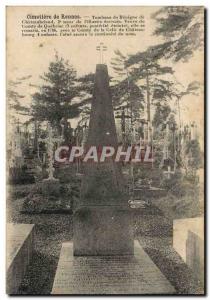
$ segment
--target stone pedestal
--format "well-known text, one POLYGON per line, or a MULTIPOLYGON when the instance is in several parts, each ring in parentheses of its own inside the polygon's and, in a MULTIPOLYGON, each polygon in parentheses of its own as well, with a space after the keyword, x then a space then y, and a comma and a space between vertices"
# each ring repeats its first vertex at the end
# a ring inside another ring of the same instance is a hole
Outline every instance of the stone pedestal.
POLYGON ((174 288, 146 253, 140 245, 138 241, 135 241, 134 248, 134 256, 129 255, 101 256, 73 256, 73 245, 71 242, 63 243, 53 285, 51 294, 56 295, 117 295, 134 295, 169 294, 173 294, 176 292, 174 288))
POLYGON ((204 283, 204 242, 203 238, 199 236, 199 235, 189 230, 188 233, 188 237, 186 243, 186 261, 187 265, 191 268, 196 278, 200 280, 203 285, 204 283))
POLYGON ((74 216, 74 255, 133 255, 134 247, 134 242, 132 220, 132 212, 126 208, 115 206, 98 206, 93 207, 84 207, 77 210, 74 216))
POLYGON ((204 218, 200 217, 196 217, 194 218, 178 219, 173 221, 173 246, 174 248, 179 254, 183 259, 186 263, 186 247, 188 235, 189 230, 194 233, 198 235, 199 237, 203 239, 204 233, 204 218))
POLYGON ((42 187, 42 193, 44 196, 48 196, 50 195, 55 196, 59 196, 59 192, 60 184, 58 179, 44 179, 42 182, 41 189, 42 187))
POLYGON ((6 290, 7 294, 16 294, 20 285, 33 254, 34 248, 34 236, 35 238, 34 225, 32 224, 7 224, 7 259, 6 263, 7 267, 6 290))

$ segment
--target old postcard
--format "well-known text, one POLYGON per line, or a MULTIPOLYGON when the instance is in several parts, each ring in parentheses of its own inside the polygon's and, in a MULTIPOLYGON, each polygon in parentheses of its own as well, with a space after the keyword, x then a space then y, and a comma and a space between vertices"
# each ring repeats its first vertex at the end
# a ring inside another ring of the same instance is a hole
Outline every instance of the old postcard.
POLYGON ((28 6, 8 6, 6 10, 7 20, 7 231, 7 294, 24 295, 205 295, 204 172, 204 105, 204 8, 199 6, 142 7, 28 6))

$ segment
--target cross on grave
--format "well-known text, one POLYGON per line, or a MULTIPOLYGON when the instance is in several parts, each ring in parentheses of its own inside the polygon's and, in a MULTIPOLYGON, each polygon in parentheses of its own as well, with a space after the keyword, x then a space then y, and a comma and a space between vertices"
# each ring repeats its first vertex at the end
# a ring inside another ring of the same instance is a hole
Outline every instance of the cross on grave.
POLYGON ((147 138, 148 123, 148 121, 147 120, 143 118, 144 119, 140 119, 140 123, 142 128, 143 128, 143 138, 144 144, 147 138))
POLYGON ((124 141, 125 137, 125 130, 126 132, 125 127, 126 123, 125 125, 126 118, 129 119, 131 119, 131 116, 125 114, 125 107, 121 107, 121 114, 117 113, 118 114, 114 117, 117 118, 121 119, 121 128, 123 139, 124 141))
POLYGON ((22 166, 24 162, 22 150, 21 145, 21 132, 20 130, 19 119, 16 127, 12 136, 11 143, 11 156, 9 160, 9 166, 12 167, 20 167, 22 166))
POLYGON ((196 138, 196 127, 197 127, 195 122, 192 122, 190 128, 191 126, 190 135, 191 140, 195 140, 196 138))
POLYGON ((167 179, 170 179, 171 178, 171 174, 174 174, 174 171, 171 171, 171 167, 169 164, 168 169, 168 170, 163 172, 167 177, 167 179))
POLYGON ((164 164, 164 161, 168 159, 169 159, 169 151, 168 147, 169 131, 169 124, 170 123, 166 122, 166 127, 164 140, 163 151, 163 156, 160 164, 160 168, 162 168, 164 164))
POLYGON ((107 47, 103 44, 105 43, 100 43, 99 46, 96 47, 96 50, 99 51, 100 55, 100 59, 99 63, 102 64, 104 63, 104 52, 107 51, 107 47))
POLYGON ((47 127, 48 129, 48 134, 47 138, 41 139, 43 138, 39 138, 38 140, 43 142, 46 143, 47 147, 47 152, 49 160, 49 165, 47 171, 48 169, 48 180, 53 180, 55 179, 53 175, 54 174, 53 159, 54 149, 54 144, 55 142, 59 142, 62 140, 59 138, 54 138, 53 135, 52 128, 50 124, 49 122, 47 127))

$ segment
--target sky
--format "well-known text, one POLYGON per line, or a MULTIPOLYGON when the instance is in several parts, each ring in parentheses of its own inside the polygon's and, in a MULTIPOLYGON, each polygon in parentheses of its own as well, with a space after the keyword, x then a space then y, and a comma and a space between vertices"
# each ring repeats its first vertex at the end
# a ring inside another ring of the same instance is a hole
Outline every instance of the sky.
MULTIPOLYGON (((24 100, 26 103, 30 103, 30 94, 36 91, 33 87, 29 87, 27 83, 37 84, 41 83, 39 76, 46 72, 51 61, 53 60, 56 50, 60 56, 68 60, 76 69, 79 76, 95 71, 96 65, 99 61, 99 54, 96 50, 96 47, 101 41, 108 47, 105 55, 105 61, 108 66, 109 74, 113 75, 110 62, 114 56, 114 52, 117 48, 124 54, 130 54, 145 50, 149 46, 159 43, 163 41, 152 34, 156 25, 155 21, 151 18, 151 14, 158 10, 158 7, 39 7, 26 7, 11 7, 7 8, 7 80, 16 80, 24 76, 33 75, 26 84, 22 86, 20 92, 26 96, 24 100), (34 38, 21 36, 21 21, 26 18, 27 14, 55 14, 53 13, 78 14, 82 16, 121 15, 144 15, 145 19, 145 31, 137 33, 135 37, 83 37, 38 37, 34 38)), ((174 75, 181 83, 185 88, 191 81, 198 81, 203 82, 203 52, 196 52, 194 56, 190 59, 188 63, 173 63, 167 60, 167 65, 171 65, 175 71, 174 75)), ((181 104, 181 112, 183 123, 188 123, 194 120, 198 125, 200 136, 203 141, 203 93, 198 96, 187 95, 183 98, 181 104)))

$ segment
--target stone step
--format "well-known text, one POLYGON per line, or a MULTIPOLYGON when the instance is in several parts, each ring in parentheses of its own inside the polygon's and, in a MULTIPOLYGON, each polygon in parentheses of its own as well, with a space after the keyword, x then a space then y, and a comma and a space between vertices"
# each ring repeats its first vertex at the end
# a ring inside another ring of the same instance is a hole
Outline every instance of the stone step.
POLYGON ((7 224, 7 258, 6 262, 7 278, 6 288, 7 294, 16 294, 30 261, 34 248, 34 239, 35 235, 34 230, 34 224, 15 224, 9 223, 11 224, 7 224))
POLYGON ((57 269, 51 294, 55 295, 58 294, 102 295, 102 294, 106 295, 119 294, 119 295, 132 294, 146 295, 153 294, 175 294, 175 289, 174 288, 153 262, 140 245, 138 241, 135 241, 134 252, 134 256, 83 256, 73 257, 73 243, 69 242, 64 243, 63 242, 57 269))

